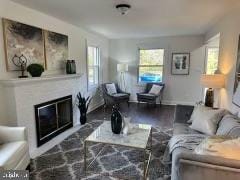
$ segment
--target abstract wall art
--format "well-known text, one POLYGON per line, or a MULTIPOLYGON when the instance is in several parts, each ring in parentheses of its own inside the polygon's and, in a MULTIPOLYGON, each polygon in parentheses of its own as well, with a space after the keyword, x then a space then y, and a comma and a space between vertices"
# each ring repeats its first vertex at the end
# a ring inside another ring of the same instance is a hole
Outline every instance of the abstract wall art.
POLYGON ((65 66, 65 62, 68 58, 68 36, 61 34, 53 32, 47 31, 45 30, 44 34, 45 38, 45 45, 46 65, 48 70, 59 70, 64 68, 65 66))
POLYGON ((43 30, 39 28, 31 26, 25 24, 10 20, 7 19, 3 19, 3 30, 6 59, 6 66, 8 71, 14 71, 19 70, 19 68, 15 66, 12 60, 15 56, 19 56, 23 55, 27 60, 27 64, 37 63, 42 65, 45 66, 44 49, 44 41, 43 30))

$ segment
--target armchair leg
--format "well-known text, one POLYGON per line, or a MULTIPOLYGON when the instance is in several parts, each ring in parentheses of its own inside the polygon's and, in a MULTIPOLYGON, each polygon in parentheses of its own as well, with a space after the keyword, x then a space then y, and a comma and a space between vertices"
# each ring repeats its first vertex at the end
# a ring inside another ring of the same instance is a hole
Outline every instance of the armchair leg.
POLYGON ((127 103, 129 109, 130 104, 128 100, 127 103))

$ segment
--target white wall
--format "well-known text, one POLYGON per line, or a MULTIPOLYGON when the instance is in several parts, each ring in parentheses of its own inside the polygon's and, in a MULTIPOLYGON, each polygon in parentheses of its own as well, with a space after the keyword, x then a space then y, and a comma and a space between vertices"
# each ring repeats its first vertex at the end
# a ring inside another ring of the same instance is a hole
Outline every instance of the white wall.
MULTIPOLYGON (((108 81, 108 60, 109 40, 101 36, 92 34, 85 31, 80 28, 60 20, 37 11, 12 2, 7 0, 0 0, 0 18, 6 18, 45 29, 56 32, 68 35, 69 39, 69 59, 73 59, 77 60, 77 73, 84 73, 81 84, 76 85, 81 87, 83 92, 87 94, 86 61, 86 40, 97 46, 101 47, 101 63, 102 67, 100 71, 100 81, 103 82, 108 81)), ((6 70, 5 57, 3 39, 3 32, 2 23, 0 23, 0 79, 4 79, 16 77, 18 76, 18 73, 8 72, 6 70)), ((7 124, 7 121, 4 115, 5 110, 3 106, 3 102, 0 93, 0 124, 7 124)), ((96 97, 93 102, 92 106, 96 106, 99 102, 99 97, 96 97)), ((52 72, 48 71, 43 74, 55 74, 61 72, 52 72)))
POLYGON ((234 85, 236 66, 237 57, 238 41, 240 33, 240 23, 239 19, 240 15, 240 11, 239 8, 233 11, 222 19, 209 30, 206 34, 205 40, 209 39, 213 36, 218 33, 220 33, 220 42, 219 63, 219 67, 222 73, 226 74, 227 78, 226 79, 226 88, 221 90, 221 106, 230 110, 235 111, 239 111, 239 108, 238 108, 232 104, 233 89, 234 85))
POLYGON ((205 48, 203 44, 204 40, 204 36, 178 36, 174 37, 145 38, 141 39, 116 39, 110 40, 110 47, 109 76, 111 81, 117 81, 118 77, 117 70, 117 62, 124 62, 129 64, 129 71, 126 75, 127 86, 127 90, 131 93, 131 100, 136 102, 136 92, 139 92, 143 90, 144 86, 138 85, 137 80, 137 67, 139 59, 138 56, 138 48, 164 48, 165 52, 164 75, 163 80, 166 84, 166 89, 165 87, 164 94, 163 103, 172 104, 180 103, 185 104, 193 104, 201 99, 202 89, 199 83, 200 79, 200 75, 204 70, 204 64, 205 48), (190 63, 190 75, 187 76, 171 75, 171 60, 173 52, 191 52, 190 63))

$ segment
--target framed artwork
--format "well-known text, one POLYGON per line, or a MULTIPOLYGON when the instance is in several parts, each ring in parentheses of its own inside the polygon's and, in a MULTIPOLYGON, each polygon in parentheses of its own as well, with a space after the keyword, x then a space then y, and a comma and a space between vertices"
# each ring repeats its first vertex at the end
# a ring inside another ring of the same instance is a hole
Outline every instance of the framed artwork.
POLYGON ((45 30, 44 32, 45 40, 45 50, 46 62, 46 66, 48 70, 57 70, 64 69, 65 65, 65 62, 68 58, 68 36, 61 34, 45 30))
POLYGON ((173 53, 172 56, 171 71, 172 75, 189 75, 190 63, 190 53, 173 53))
POLYGON ((14 65, 13 60, 14 57, 23 55, 27 60, 27 65, 34 63, 37 63, 42 65, 45 66, 44 47, 44 41, 43 30, 39 28, 28 25, 14 21, 6 19, 3 18, 2 23, 3 21, 4 48, 5 46, 6 65, 7 71, 15 71, 20 69, 14 65))

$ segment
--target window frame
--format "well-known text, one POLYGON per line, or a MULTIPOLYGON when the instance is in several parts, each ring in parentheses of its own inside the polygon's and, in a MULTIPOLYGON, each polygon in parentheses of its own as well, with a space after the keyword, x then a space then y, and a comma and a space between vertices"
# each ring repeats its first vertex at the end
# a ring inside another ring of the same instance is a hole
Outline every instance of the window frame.
POLYGON ((153 83, 155 82, 149 82, 139 81, 140 69, 140 67, 159 67, 161 68, 162 66, 162 81, 156 82, 155 83, 163 83, 164 81, 164 74, 165 58, 165 50, 166 52, 165 48, 138 48, 138 53, 137 51, 138 59, 138 65, 137 69, 138 67, 137 74, 137 83, 140 85, 145 85, 147 83, 153 83), (163 64, 161 65, 140 65, 140 51, 142 50, 163 50, 163 64))
POLYGON ((100 82, 100 66, 101 56, 101 52, 100 47, 92 45, 87 45, 86 50, 87 58, 86 56, 87 64, 86 62, 87 70, 87 87, 88 91, 92 90, 98 87, 100 82), (88 49, 89 47, 96 48, 97 50, 97 57, 98 57, 97 61, 97 65, 94 65, 90 66, 89 63, 89 53, 88 49), (89 80, 89 67, 93 68, 93 69, 97 68, 97 84, 90 85, 89 80))
POLYGON ((205 60, 206 58, 205 63, 205 74, 207 74, 208 68, 208 56, 209 58, 208 53, 209 51, 207 50, 212 49, 218 49, 218 55, 217 66, 216 70, 218 70, 219 66, 219 50, 220 50, 218 46, 206 46, 206 55, 204 56, 206 56, 205 60))

